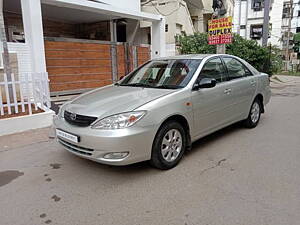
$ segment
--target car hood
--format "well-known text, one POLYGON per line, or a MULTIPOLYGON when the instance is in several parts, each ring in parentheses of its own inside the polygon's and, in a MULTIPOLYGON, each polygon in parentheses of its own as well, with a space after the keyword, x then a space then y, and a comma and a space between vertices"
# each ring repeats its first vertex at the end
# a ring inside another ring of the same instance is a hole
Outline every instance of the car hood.
POLYGON ((92 91, 84 94, 76 98, 68 104, 66 105, 65 110, 78 114, 83 115, 98 117, 103 117, 119 113, 131 111, 145 104, 163 96, 167 95, 176 91, 177 90, 171 89, 166 89, 146 88, 136 87, 116 86, 112 85, 101 88, 92 91))

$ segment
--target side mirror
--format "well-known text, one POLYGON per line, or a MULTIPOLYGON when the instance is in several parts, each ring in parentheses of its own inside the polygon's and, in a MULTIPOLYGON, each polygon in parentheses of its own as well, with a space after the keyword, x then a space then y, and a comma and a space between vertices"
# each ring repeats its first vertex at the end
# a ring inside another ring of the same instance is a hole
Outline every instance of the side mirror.
POLYGON ((193 90, 198 90, 202 88, 210 88, 215 87, 217 82, 216 81, 215 79, 211 78, 205 78, 201 79, 202 80, 196 82, 194 85, 193 90))

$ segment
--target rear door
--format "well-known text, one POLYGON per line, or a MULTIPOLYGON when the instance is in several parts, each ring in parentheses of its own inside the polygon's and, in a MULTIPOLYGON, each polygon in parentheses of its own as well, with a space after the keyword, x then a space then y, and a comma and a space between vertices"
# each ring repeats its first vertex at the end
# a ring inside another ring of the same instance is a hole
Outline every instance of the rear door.
POLYGON ((230 116, 230 108, 229 110, 230 93, 228 89, 228 84, 226 74, 226 70, 223 63, 219 57, 215 57, 208 60, 203 67, 198 77, 198 81, 204 78, 212 78, 216 79, 217 83, 215 87, 211 88, 205 88, 197 90, 192 91, 192 100, 194 119, 195 137, 202 136, 211 132, 217 129, 227 123, 230 116))
POLYGON ((247 67, 241 62, 237 59, 229 56, 224 56, 222 58, 227 69, 228 73, 228 87, 231 92, 230 105, 231 105, 230 109, 230 113, 233 120, 237 120, 244 119, 248 115, 249 109, 256 91, 257 85, 257 79, 247 67))

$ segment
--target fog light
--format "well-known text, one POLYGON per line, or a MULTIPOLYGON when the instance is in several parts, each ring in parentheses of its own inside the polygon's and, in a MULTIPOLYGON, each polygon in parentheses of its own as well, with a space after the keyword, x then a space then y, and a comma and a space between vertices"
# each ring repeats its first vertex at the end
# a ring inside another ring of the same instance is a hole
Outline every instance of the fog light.
POLYGON ((106 159, 122 159, 126 157, 127 155, 128 157, 129 152, 111 152, 113 153, 109 153, 105 154, 103 158, 106 159))

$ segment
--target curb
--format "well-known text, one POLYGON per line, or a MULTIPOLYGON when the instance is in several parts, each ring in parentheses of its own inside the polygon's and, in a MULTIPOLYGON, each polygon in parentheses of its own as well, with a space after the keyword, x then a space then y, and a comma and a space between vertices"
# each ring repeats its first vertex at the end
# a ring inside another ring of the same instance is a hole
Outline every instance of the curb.
POLYGON ((26 131, 34 129, 43 128, 51 126, 52 124, 53 117, 55 114, 52 110, 48 110, 48 111, 40 113, 29 115, 17 117, 14 117, 0 120, 0 128, 1 126, 0 132, 0 136, 12 134, 26 131))

